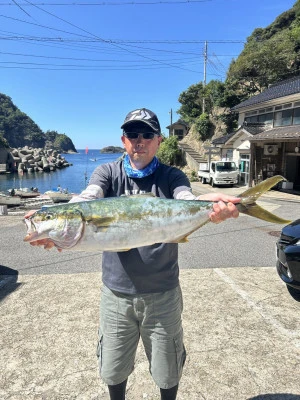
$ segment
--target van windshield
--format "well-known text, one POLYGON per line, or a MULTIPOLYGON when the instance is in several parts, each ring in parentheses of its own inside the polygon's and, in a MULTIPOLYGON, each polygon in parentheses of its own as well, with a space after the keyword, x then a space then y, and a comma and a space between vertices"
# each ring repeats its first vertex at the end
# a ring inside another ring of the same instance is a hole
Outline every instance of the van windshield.
POLYGON ((217 171, 234 171, 238 168, 236 168, 236 164, 233 162, 218 162, 216 166, 217 171))

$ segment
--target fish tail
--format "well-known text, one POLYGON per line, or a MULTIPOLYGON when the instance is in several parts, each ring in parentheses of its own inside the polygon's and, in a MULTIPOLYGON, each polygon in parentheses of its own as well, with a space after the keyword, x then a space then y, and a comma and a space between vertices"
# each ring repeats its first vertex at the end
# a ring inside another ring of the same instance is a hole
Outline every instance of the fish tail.
POLYGON ((267 179, 253 187, 248 189, 237 197, 241 197, 241 202, 237 204, 237 207, 240 212, 253 217, 273 223, 282 224, 287 224, 291 222, 290 220, 286 220, 273 214, 257 204, 256 205, 256 201, 259 197, 265 193, 278 183, 286 179, 279 175, 277 175, 267 179))

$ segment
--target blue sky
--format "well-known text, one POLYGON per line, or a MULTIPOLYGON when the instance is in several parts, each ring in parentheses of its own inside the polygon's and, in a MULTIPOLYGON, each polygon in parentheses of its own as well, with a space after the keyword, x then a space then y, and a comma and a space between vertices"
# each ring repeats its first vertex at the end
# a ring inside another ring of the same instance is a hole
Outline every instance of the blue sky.
POLYGON ((167 133, 166 126, 170 124, 170 110, 173 109, 173 122, 180 117, 175 113, 180 106, 178 96, 191 85, 204 80, 204 44, 207 40, 207 83, 212 79, 225 80, 227 70, 231 60, 239 55, 247 38, 255 28, 268 26, 279 15, 293 6, 297 0, 209 0, 205 1, 171 0, 77 0, 0 0, 0 92, 9 96, 18 108, 34 120, 43 131, 54 130, 69 136, 78 150, 86 147, 97 149, 110 145, 120 145, 121 125, 128 111, 142 107, 149 108, 158 114, 163 132, 167 133))

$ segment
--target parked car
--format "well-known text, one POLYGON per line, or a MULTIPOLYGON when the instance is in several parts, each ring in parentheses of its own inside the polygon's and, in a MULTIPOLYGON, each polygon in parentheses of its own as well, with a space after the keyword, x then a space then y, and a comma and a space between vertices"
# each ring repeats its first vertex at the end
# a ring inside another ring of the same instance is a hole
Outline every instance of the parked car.
POLYGON ((290 293, 296 295, 300 296, 300 219, 299 219, 286 226, 282 229, 280 237, 276 244, 277 248, 277 264, 276 262, 277 271, 281 279, 285 282, 290 293))

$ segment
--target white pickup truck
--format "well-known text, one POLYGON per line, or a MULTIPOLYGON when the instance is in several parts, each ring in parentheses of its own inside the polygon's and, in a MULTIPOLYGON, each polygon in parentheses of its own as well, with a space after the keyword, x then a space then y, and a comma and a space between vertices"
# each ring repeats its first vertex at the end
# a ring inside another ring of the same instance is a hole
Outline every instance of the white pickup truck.
POLYGON ((237 184, 238 182, 239 171, 235 163, 231 161, 213 161, 209 163, 199 163, 198 177, 202 183, 209 183, 213 186, 220 185, 229 185, 231 186, 237 184))

